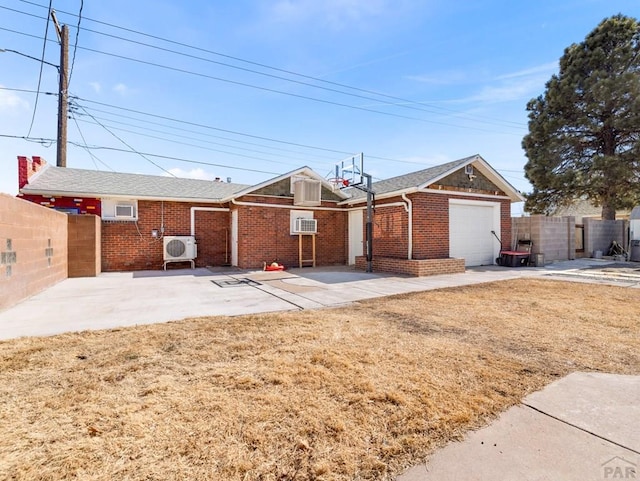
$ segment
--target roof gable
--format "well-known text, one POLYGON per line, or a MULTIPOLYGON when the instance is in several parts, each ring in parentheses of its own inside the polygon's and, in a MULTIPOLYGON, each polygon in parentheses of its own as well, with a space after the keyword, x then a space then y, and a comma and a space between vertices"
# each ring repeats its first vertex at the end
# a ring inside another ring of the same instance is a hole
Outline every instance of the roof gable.
MULTIPOLYGON (((436 166, 373 183, 372 188, 377 197, 386 196, 393 196, 425 189, 468 165, 472 165, 490 182, 514 202, 525 200, 521 194, 496 171, 479 155, 475 155, 436 166)), ((351 196, 350 201, 360 202, 366 197, 366 193, 354 188, 346 190, 351 196)))
POLYGON ((301 175, 321 182, 324 191, 328 190, 332 192, 334 197, 338 200, 343 200, 348 198, 347 194, 339 190, 334 191, 332 185, 324 178, 310 168, 306 166, 301 168, 291 171, 253 186, 249 186, 242 190, 233 194, 230 198, 237 198, 246 195, 252 194, 256 195, 262 193, 266 193, 270 192, 269 187, 280 183, 289 179, 294 176, 301 175))

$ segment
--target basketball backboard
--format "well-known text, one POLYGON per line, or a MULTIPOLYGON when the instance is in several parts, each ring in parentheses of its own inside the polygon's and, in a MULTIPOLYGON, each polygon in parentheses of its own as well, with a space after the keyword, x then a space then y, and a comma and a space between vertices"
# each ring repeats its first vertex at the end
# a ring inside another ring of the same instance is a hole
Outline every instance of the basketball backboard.
POLYGON ((327 176, 328 180, 340 189, 360 185, 363 183, 363 154, 360 153, 336 163, 333 169, 327 176))

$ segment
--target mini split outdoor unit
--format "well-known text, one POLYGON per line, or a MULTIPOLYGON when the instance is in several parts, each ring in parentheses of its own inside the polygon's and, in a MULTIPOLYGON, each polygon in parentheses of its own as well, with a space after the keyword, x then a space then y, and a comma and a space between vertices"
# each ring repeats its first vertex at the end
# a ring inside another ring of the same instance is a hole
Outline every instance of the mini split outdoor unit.
POLYGON ((197 256, 197 246, 194 236, 165 236, 163 239, 163 247, 165 266, 167 262, 193 261, 197 256))

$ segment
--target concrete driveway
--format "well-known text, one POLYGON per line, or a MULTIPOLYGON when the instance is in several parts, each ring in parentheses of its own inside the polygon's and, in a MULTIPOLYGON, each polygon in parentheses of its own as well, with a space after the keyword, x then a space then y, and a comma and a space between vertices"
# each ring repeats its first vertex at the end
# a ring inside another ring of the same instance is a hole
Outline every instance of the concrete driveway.
POLYGON ((338 306, 365 299, 389 295, 532 276, 557 277, 588 282, 604 282, 633 287, 640 287, 640 271, 635 272, 637 264, 629 264, 624 278, 606 271, 615 262, 588 259, 552 264, 544 268, 511 268, 495 266, 471 268, 462 274, 443 275, 418 278, 380 273, 368 273, 344 267, 292 269, 280 272, 246 271, 229 268, 103 273, 97 277, 67 279, 13 307, 0 312, 0 340, 24 336, 50 335, 72 331, 112 328, 177 320, 189 317, 245 314, 338 306))

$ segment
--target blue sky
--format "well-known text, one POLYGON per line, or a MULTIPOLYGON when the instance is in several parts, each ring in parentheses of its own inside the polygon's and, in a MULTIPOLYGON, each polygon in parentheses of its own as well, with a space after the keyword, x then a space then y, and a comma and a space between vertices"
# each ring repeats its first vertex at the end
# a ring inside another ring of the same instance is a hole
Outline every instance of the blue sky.
MULTIPOLYGON (((353 153, 364 152, 365 170, 378 180, 479 153, 515 187, 525 193, 532 188, 522 174, 526 159, 520 145, 526 131, 526 102, 542 93, 567 45, 581 41, 603 18, 619 13, 640 17, 638 0, 540 0, 534 1, 350 0, 128 1, 85 1, 75 50, 80 0, 52 0, 59 22, 70 26, 70 58, 75 54, 70 86, 72 109, 69 125, 68 167, 212 179, 217 177, 251 185, 307 164, 323 176, 331 171, 333 164, 353 153)), ((56 139, 56 97, 42 93, 37 95, 10 89, 37 90, 41 63, 11 52, 0 52, 0 136, 0 192, 17 194, 17 155, 38 155, 55 164, 56 144, 12 138, 6 136, 56 139)), ((0 49, 14 50, 38 59, 42 57, 48 2, 44 0, 0 0, 0 49)), ((58 65, 59 49, 53 25, 49 22, 44 59, 58 65)), ((57 92, 57 70, 49 65, 43 65, 40 92, 57 92)), ((523 208, 518 203, 512 211, 518 216, 523 208)))

